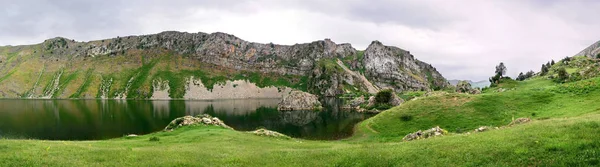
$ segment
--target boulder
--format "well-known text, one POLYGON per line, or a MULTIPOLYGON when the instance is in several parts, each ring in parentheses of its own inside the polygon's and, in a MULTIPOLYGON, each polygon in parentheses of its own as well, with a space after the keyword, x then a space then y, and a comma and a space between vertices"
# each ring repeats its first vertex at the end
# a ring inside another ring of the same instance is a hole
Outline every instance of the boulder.
POLYGON ((448 133, 446 130, 442 129, 439 126, 423 131, 420 130, 414 133, 411 133, 407 135, 402 139, 405 141, 410 141, 419 139, 423 139, 438 136, 442 136, 448 133))
POLYGON ((210 125, 219 126, 230 129, 233 129, 224 123, 224 122, 217 118, 206 114, 202 114, 204 115, 199 115, 195 117, 193 116, 186 116, 178 118, 177 118, 172 121, 166 126, 164 130, 167 131, 171 131, 179 127, 186 126, 206 125, 210 125))
POLYGON ((260 136, 274 137, 279 138, 285 138, 289 139, 292 138, 288 136, 275 131, 268 130, 263 128, 256 130, 249 133, 251 133, 260 136))
POLYGON ((367 107, 371 107, 375 106, 376 103, 375 96, 370 96, 368 100, 368 102, 367 107))
POLYGON ((366 103, 364 95, 359 96, 361 97, 354 98, 354 99, 350 101, 348 105, 353 108, 357 107, 365 103, 366 103))
POLYGON ((475 132, 483 132, 491 129, 489 128, 491 127, 486 126, 482 126, 480 127, 476 129, 475 128, 475 132))
POLYGON ((321 110, 322 108, 321 104, 319 101, 317 96, 312 94, 300 91, 291 91, 290 94, 283 98, 279 104, 278 105, 278 110, 281 111, 307 110, 321 110))
POLYGON ((474 88, 472 88, 471 84, 467 81, 459 81, 456 86, 456 92, 461 93, 475 94, 479 94, 482 92, 478 89, 474 88))
POLYGON ((394 93, 393 95, 392 93, 392 97, 390 101, 389 100, 389 104, 393 106, 397 106, 403 103, 404 101, 404 100, 400 98, 394 93))
POLYGON ((531 121, 531 119, 529 118, 518 118, 514 120, 508 125, 510 126, 520 124, 527 123, 531 121))

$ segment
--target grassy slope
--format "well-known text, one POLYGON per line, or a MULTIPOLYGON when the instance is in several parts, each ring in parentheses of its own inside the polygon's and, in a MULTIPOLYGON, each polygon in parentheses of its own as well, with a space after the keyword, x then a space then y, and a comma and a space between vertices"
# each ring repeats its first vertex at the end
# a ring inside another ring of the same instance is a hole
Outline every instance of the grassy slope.
POLYGON ((162 132, 139 137, 118 139, 103 141, 83 141, 79 142, 67 141, 7 140, 0 140, 0 166, 45 166, 49 165, 64 166, 87 166, 92 165, 121 166, 125 165, 146 166, 191 166, 195 165, 228 166, 234 165, 239 166, 394 166, 479 166, 483 165, 496 166, 548 166, 599 165, 600 149, 600 114, 592 114, 574 118, 543 120, 510 128, 468 135, 455 135, 411 142, 374 143, 350 141, 334 141, 330 142, 280 139, 265 137, 214 127, 188 127, 172 132, 162 132), (160 137, 160 142, 151 142, 147 139, 154 136, 160 137))
POLYGON ((360 124, 357 132, 352 138, 340 141, 313 141, 269 138, 215 127, 188 127, 172 132, 161 132, 133 138, 124 138, 102 141, 51 141, 29 140, 0 140, 0 166, 39 166, 112 165, 116 166, 129 165, 143 166, 158 165, 207 165, 226 166, 230 165, 251 166, 430 166, 565 166, 600 165, 600 123, 598 82, 599 78, 567 84, 557 85, 545 79, 538 78, 522 82, 517 82, 501 85, 515 89, 504 92, 490 92, 480 95, 467 95, 455 94, 417 99, 382 113, 360 124), (470 134, 455 134, 448 136, 409 142, 398 142, 406 133, 438 125, 451 131, 471 131, 481 125, 503 126, 509 123, 513 117, 533 117, 534 122, 487 132, 470 134), (149 137, 159 137, 161 142, 149 142, 149 137), (403 119, 402 115, 411 115, 412 119, 403 119), (581 92, 581 88, 592 91, 581 92))
POLYGON ((496 90, 490 90, 486 93, 480 95, 450 94, 441 96, 427 97, 423 99, 410 101, 387 112, 384 112, 359 125, 362 131, 376 131, 377 133, 363 140, 390 141, 400 141, 403 136, 414 131, 427 129, 435 126, 439 126, 451 132, 459 133, 472 130, 481 126, 502 126, 511 122, 514 118, 527 117, 534 119, 542 119, 577 116, 588 113, 600 111, 600 102, 596 101, 600 98, 600 89, 596 89, 600 83, 600 79, 598 78, 561 85, 556 85, 547 79, 538 78, 520 82, 513 82, 499 85, 511 88, 506 92, 493 92, 496 90), (585 87, 590 89, 586 92, 578 92, 585 87))

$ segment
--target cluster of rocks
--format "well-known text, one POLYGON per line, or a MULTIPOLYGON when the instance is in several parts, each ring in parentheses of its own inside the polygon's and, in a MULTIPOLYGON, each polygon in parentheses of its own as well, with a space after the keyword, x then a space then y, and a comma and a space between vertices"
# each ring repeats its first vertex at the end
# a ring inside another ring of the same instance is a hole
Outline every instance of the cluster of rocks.
POLYGON ((308 93, 300 91, 292 91, 279 102, 277 109, 280 111, 287 111, 308 110, 320 110, 322 109, 322 105, 319 101, 318 97, 315 95, 308 93))
POLYGON ((480 90, 476 88, 472 88, 471 84, 467 81, 459 81, 456 86, 456 92, 460 93, 477 94, 481 94, 481 90, 480 90))
POLYGON ((292 138, 288 136, 275 131, 268 130, 263 128, 260 128, 260 129, 253 131, 249 132, 251 133, 260 136, 274 137, 279 138, 284 138, 288 139, 292 138))
POLYGON ((234 129, 227 125, 221 120, 219 118, 210 116, 211 115, 204 114, 203 115, 193 116, 186 116, 178 118, 177 118, 172 121, 166 126, 164 130, 167 131, 171 131, 177 128, 184 126, 188 126, 207 125, 211 125, 218 126, 230 129, 234 129))
POLYGON ((435 127, 424 131, 422 131, 420 130, 416 132, 406 135, 403 139, 405 141, 410 141, 415 140, 428 138, 438 136, 442 136, 447 134, 448 132, 438 126, 435 127))
MULTIPOLYGON (((408 134, 402 139, 405 141, 410 141, 419 139, 423 139, 438 136, 442 136, 447 134, 448 133, 446 130, 442 129, 438 126, 431 129, 423 131, 420 130, 416 132, 408 134)), ((511 126, 531 122, 531 118, 517 118, 512 121, 508 126, 511 126)), ((476 133, 488 131, 494 129, 499 129, 504 128, 507 126, 499 127, 482 126, 472 131, 476 133)), ((467 134, 467 135, 472 133, 469 132, 465 133, 467 134)))
POLYGON ((531 121, 531 119, 529 118, 518 118, 514 120, 508 125, 511 126, 521 124, 527 123, 531 121))

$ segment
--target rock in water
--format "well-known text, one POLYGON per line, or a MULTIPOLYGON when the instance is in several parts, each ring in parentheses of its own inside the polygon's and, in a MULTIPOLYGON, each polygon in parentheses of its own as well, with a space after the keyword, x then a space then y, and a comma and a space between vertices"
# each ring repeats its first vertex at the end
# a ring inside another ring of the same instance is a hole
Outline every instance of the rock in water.
POLYGON ((290 94, 283 98, 279 104, 278 105, 278 110, 283 111, 305 110, 321 110, 322 106, 318 99, 318 97, 309 93, 304 92, 300 91, 291 91, 290 94))

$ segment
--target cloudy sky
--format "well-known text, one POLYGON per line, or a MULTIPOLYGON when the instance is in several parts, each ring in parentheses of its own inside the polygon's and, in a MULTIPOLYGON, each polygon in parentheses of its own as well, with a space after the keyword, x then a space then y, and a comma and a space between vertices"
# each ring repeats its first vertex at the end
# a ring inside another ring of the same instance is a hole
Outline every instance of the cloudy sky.
POLYGON ((45 39, 60 36, 81 41, 85 41, 129 35, 151 34, 169 30, 192 32, 226 32, 252 42, 288 44, 303 43, 328 38, 338 43, 350 43, 357 49, 365 49, 371 41, 376 40, 408 50, 419 59, 432 64, 448 79, 460 79, 483 80, 492 75, 496 64, 503 61, 508 66, 508 75, 514 77, 521 71, 533 70, 538 71, 542 63, 551 60, 571 56, 600 39, 600 1, 592 0, 374 0, 229 0, 62 0, 2 0, 0 4, 0 45, 16 45, 40 43, 45 39))

